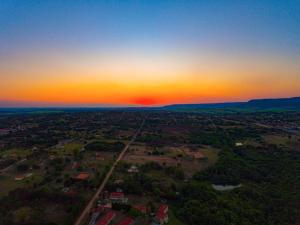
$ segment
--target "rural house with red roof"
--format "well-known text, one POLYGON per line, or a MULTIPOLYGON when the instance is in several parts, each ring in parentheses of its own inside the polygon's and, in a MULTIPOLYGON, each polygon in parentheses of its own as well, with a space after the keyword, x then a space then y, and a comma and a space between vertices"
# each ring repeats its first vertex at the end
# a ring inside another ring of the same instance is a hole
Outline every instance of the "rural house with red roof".
POLYGON ((111 211, 107 213, 97 222, 97 225, 106 225, 110 224, 113 219, 115 218, 116 214, 115 212, 111 211))
POLYGON ((164 204, 161 204, 157 212, 156 211, 155 219, 154 217, 155 224, 162 225, 166 223, 168 223, 168 205, 164 204))
POLYGON ((134 219, 130 218, 132 217, 128 217, 126 218, 119 223, 118 225, 134 225, 135 224, 134 219))

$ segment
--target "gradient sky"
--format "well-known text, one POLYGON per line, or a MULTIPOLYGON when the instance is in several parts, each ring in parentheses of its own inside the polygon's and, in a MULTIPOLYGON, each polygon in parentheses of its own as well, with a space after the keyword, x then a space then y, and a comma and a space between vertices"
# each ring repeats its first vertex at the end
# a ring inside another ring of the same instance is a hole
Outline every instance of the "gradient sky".
POLYGON ((229 0, 193 1, 189 0, 107 1, 78 0, 60 1, 0 0, 0 106, 80 106, 125 105, 139 104, 144 105, 156 105, 176 103, 193 103, 247 100, 253 98, 300 96, 300 0, 274 0, 229 0))

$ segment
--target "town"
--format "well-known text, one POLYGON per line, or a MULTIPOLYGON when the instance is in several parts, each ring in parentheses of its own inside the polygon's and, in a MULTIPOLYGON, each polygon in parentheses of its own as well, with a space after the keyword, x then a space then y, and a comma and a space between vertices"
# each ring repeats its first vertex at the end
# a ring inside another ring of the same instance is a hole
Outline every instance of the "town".
POLYGON ((299 173, 300 114, 295 112, 213 114, 148 110, 104 110, 102 111, 13 114, 4 114, 0 116, 0 224, 113 225, 198 225, 203 223, 223 224, 222 220, 228 218, 235 224, 240 220, 239 216, 243 215, 243 220, 253 224, 254 218, 262 224, 266 221, 287 221, 297 217, 297 212, 292 210, 279 213, 268 207, 270 201, 278 207, 291 207, 299 202, 299 195, 295 195, 299 186, 299 173), (281 197, 276 203, 272 196, 271 190, 281 197), (287 194, 283 197, 275 187, 279 187, 287 194), (230 206, 230 211, 226 211, 222 204, 230 206), (259 198, 265 198, 266 202, 261 202, 259 198), (267 187, 267 192, 261 187, 267 187))

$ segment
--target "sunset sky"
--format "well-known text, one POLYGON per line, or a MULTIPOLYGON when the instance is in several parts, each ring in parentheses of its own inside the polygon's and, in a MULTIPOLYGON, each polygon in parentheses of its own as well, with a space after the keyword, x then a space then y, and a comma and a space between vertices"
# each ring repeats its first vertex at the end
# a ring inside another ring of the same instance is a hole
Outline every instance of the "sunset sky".
POLYGON ((242 101, 254 98, 267 98, 300 96, 300 1, 296 0, 267 1, 263 0, 223 0, 185 0, 152 0, 88 1, 78 0, 60 1, 0 0, 0 106, 102 106, 161 105, 177 103, 199 103, 233 101, 242 101))

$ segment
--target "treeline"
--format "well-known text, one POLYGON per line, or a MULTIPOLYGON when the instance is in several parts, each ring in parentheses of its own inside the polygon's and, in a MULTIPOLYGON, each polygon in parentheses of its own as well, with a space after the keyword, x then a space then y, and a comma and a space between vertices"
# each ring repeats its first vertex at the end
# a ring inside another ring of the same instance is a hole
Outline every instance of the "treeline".
MULTIPOLYGON (((139 173, 126 175, 122 177, 123 182, 119 184, 116 184, 110 181, 107 187, 108 190, 113 191, 117 188, 121 188, 125 193, 129 194, 142 195, 146 193, 150 194, 154 194, 155 197, 160 198, 174 199, 176 194, 176 187, 174 180, 181 182, 185 181, 184 180, 184 173, 181 167, 173 166, 162 166, 159 164, 154 162, 150 162, 139 166, 139 173), (161 182, 162 177, 155 177, 150 174, 154 171, 158 171, 163 172, 164 176, 170 178, 165 180, 165 182, 161 182)), ((130 164, 123 163, 118 166, 117 170, 125 173, 130 166, 130 164)))
POLYGON ((233 224, 250 225, 256 224, 273 225, 293 225, 299 223, 300 207, 300 182, 299 178, 300 170, 300 154, 296 152, 287 152, 277 148, 272 149, 268 148, 259 148, 257 149, 249 147, 237 148, 235 150, 225 149, 220 153, 220 158, 216 165, 202 172, 197 173, 192 181, 181 186, 180 193, 180 200, 175 202, 177 216, 191 225, 229 225, 233 224), (231 191, 223 192, 219 192, 212 189, 211 184, 237 184, 241 183, 242 187, 231 191))
POLYGON ((60 204, 63 208, 63 213, 68 215, 65 221, 61 224, 67 225, 72 224, 76 216, 77 216, 85 202, 83 199, 78 196, 74 197, 70 197, 62 193, 42 190, 37 190, 17 189, 10 192, 8 196, 2 197, 0 204, 0 224, 7 225, 5 224, 24 225, 54 225, 58 223, 51 221, 45 221, 45 217, 48 212, 50 205, 55 205, 60 204), (41 207, 42 203, 45 207, 41 207))
POLYGON ((114 143, 99 141, 95 141, 90 143, 85 146, 85 150, 92 151, 110 151, 117 152, 122 150, 125 146, 125 144, 121 142, 112 142, 114 143))

